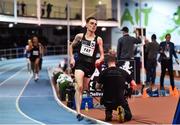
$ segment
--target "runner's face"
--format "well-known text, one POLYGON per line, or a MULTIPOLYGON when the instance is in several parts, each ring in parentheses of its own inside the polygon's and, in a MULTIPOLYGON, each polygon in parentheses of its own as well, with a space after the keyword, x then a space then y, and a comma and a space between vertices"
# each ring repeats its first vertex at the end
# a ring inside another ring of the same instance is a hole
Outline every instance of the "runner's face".
POLYGON ((33 37, 33 45, 37 46, 38 44, 38 38, 37 37, 33 37))
POLYGON ((87 29, 92 32, 95 32, 97 28, 97 21, 93 19, 89 20, 89 21, 86 25, 87 29))

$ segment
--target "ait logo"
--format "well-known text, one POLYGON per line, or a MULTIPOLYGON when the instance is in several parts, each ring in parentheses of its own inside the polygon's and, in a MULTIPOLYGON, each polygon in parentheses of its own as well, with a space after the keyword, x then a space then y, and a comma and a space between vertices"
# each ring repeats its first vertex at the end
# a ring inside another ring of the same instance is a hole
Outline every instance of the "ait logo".
POLYGON ((152 7, 148 7, 148 3, 129 2, 130 3, 126 2, 124 4, 125 8, 122 15, 121 20, 121 24, 122 26, 123 22, 130 22, 131 25, 139 24, 141 19, 141 15, 143 15, 144 19, 142 19, 144 23, 144 26, 147 26, 148 24, 149 16, 152 10, 152 7), (133 8, 133 12, 132 10, 133 8), (133 4, 135 5, 132 5, 133 4))

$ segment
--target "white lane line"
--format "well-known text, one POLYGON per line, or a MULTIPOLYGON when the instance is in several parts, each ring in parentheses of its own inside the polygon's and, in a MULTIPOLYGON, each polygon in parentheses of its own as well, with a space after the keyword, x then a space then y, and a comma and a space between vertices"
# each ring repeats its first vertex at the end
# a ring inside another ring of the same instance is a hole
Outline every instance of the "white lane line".
MULTIPOLYGON (((54 97, 58 104, 67 110, 67 111, 72 113, 76 115, 77 114, 75 110, 73 110, 65 105, 58 99, 55 88, 54 87, 52 81, 52 74, 50 70, 50 66, 47 70, 48 70, 48 74, 51 84, 52 90, 53 88, 53 93, 54 97)), ((85 117, 86 117, 86 118, 97 122, 97 124, 110 125, 112 124, 105 122, 104 122, 100 120, 87 116, 83 114, 81 115, 85 117)))
POLYGON ((21 114, 25 117, 35 122, 36 123, 43 125, 45 125, 45 124, 30 117, 21 111, 21 110, 19 106, 19 100, 25 89, 29 83, 30 79, 31 81, 32 76, 32 74, 26 82, 25 85, 18 96, 16 100, 16 108, 20 114, 21 114))
POLYGON ((4 84, 6 82, 11 79, 17 75, 23 70, 25 69, 23 68, 11 76, 7 79, 0 83, 0 86, 4 84))
POLYGON ((15 69, 17 66, 14 66, 14 67, 10 66, 11 68, 9 68, 9 65, 0 69, 0 70, 4 70, 0 72, 0 75, 8 71, 12 70, 12 69, 15 69), (6 68, 6 67, 8 67, 6 68), (8 69, 7 68, 8 68, 8 69))

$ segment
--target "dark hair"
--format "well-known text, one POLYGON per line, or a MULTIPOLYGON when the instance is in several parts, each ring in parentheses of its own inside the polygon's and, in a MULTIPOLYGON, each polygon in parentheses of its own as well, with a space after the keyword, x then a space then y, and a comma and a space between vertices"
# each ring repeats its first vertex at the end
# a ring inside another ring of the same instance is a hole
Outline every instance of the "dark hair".
POLYGON ((156 35, 154 33, 151 37, 152 40, 156 40, 156 35))
POLYGON ((171 36, 170 32, 169 34, 168 32, 165 37, 166 39, 167 36, 171 36))
POLYGON ((128 32, 129 32, 128 26, 127 28, 126 26, 122 28, 121 31, 128 32))
POLYGON ((86 23, 87 23, 92 19, 97 21, 98 20, 94 17, 89 17, 86 19, 86 23))

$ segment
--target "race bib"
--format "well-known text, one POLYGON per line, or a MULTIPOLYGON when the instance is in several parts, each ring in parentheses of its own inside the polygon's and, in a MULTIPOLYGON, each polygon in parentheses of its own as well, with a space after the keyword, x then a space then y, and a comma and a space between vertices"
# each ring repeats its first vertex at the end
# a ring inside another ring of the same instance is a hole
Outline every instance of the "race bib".
POLYGON ((37 51, 33 51, 33 53, 32 54, 36 56, 40 55, 39 54, 39 52, 37 51))
POLYGON ((89 45, 87 44, 82 44, 80 51, 81 54, 92 57, 95 49, 95 41, 91 41, 89 45))

